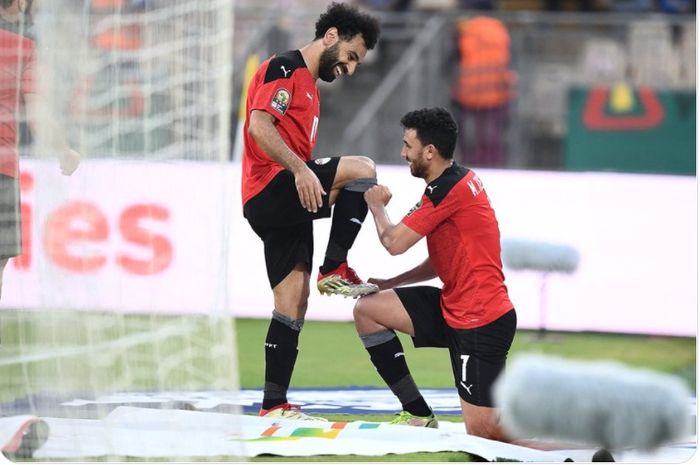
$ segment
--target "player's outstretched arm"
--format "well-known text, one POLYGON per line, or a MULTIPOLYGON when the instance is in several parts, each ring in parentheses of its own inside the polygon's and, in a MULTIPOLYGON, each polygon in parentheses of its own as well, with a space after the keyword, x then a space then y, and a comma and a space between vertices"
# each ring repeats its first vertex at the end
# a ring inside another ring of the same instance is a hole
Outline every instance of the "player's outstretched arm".
POLYGON ((405 286, 429 280, 434 278, 437 276, 429 259, 426 258, 422 263, 415 267, 394 277, 386 279, 374 278, 369 278, 368 283, 375 284, 379 287, 379 290, 392 289, 401 286, 405 286))
POLYGON ((322 196, 326 193, 317 177, 298 155, 289 148, 280 135, 275 126, 275 118, 267 112, 259 110, 255 110, 251 112, 248 132, 267 155, 295 175, 295 182, 301 205, 309 211, 316 212, 322 205, 322 196))

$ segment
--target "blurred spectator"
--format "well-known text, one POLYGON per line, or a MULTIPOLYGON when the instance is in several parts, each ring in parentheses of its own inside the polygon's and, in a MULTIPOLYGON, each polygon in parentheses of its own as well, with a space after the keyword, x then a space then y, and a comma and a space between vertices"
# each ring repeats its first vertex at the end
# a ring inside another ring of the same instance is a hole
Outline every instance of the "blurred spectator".
POLYGON ((29 16, 33 7, 32 2, 28 0, 0 0, 0 123, 0 196, 0 293, 2 284, 2 274, 9 259, 21 255, 22 245, 19 182, 19 156, 18 152, 19 126, 19 116, 24 106, 29 125, 34 135, 41 129, 48 147, 59 157, 61 171, 65 175, 70 175, 79 167, 80 155, 70 148, 53 119, 44 114, 41 99, 36 81, 37 69, 34 40, 25 34, 29 16))
POLYGON ((465 10, 492 10, 497 9, 497 5, 495 5, 493 0, 459 0, 458 4, 460 9, 465 10))
POLYGON ((603 0, 603 8, 612 12, 631 13, 644 13, 653 11, 653 0, 603 0))
POLYGON ((91 0, 90 4, 92 11, 112 11, 135 12, 140 12, 145 11, 147 0, 91 0))
POLYGON ((696 4, 695 0, 657 0, 657 5, 658 11, 665 13, 676 14, 684 14, 695 13, 696 9, 696 4))
POLYGON ((356 4, 371 10, 378 11, 406 11, 410 10, 413 2, 412 0, 356 0, 356 4))
MULTIPOLYGON (((602 9, 615 12, 640 13, 647 13, 658 12, 672 14, 693 14, 696 10, 696 2, 691 0, 599 0, 602 9)), ((557 0, 547 0, 550 1, 559 1, 557 0)))
MULTIPOLYGON (((596 11, 595 4, 594 0, 576 0, 577 11, 582 11, 589 12, 596 11)), ((545 0, 545 9, 549 11, 561 11, 564 2, 561 0, 545 0)))
POLYGON ((454 86, 453 100, 457 109, 460 136, 458 141, 463 163, 482 166, 501 166, 505 164, 505 138, 508 116, 509 105, 514 93, 515 75, 510 69, 510 36, 504 24, 498 19, 478 16, 460 21, 458 25, 459 72, 454 86))
MULTIPOLYGON (((142 26, 137 22, 123 24, 119 23, 106 27, 102 26, 100 32, 94 36, 94 42, 97 47, 105 49, 132 50, 137 50, 141 48, 142 44, 142 26)), ((91 0, 91 12, 98 15, 103 13, 106 18, 111 20, 111 16, 118 11, 126 13, 139 13, 145 11, 145 0, 91 0)))

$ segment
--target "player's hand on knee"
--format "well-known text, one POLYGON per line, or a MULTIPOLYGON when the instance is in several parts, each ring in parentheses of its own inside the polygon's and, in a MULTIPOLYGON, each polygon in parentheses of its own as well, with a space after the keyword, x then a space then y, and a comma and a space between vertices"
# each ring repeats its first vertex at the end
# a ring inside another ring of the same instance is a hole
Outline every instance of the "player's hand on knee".
POLYGON ((307 167, 307 168, 295 174, 295 184, 302 207, 311 212, 317 212, 322 206, 322 196, 326 194, 318 178, 312 170, 307 167))
POLYGON ((373 278, 369 278, 367 281, 368 284, 373 284, 377 285, 380 291, 388 289, 392 289, 394 286, 391 280, 389 279, 373 278))

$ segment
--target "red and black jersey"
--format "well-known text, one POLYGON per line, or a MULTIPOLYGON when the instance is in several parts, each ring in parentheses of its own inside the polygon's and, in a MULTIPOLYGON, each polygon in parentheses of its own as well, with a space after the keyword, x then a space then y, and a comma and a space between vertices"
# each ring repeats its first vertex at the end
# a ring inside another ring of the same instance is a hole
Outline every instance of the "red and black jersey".
POLYGON ((453 163, 435 180, 428 185, 420 201, 402 220, 404 224, 421 235, 426 236, 430 261, 438 276, 444 284, 441 299, 441 306, 445 320, 450 327, 460 329, 480 327, 494 321, 513 307, 508 295, 502 270, 499 227, 495 215, 481 181, 473 171, 453 163))
POLYGON ((309 71, 299 49, 274 56, 263 62, 254 75, 249 85, 246 106, 246 120, 243 133, 244 143, 242 169, 242 198, 243 204, 256 195, 284 168, 265 153, 248 133, 250 115, 253 110, 263 110, 276 117, 276 128, 284 141, 292 151, 305 161, 310 160, 317 138, 317 132, 320 114, 320 96, 315 79, 309 71))

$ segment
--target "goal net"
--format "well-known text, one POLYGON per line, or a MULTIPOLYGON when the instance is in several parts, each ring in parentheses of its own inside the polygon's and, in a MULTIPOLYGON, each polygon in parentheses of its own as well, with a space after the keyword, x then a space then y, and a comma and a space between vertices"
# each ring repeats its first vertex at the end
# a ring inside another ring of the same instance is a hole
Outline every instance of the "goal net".
MULTIPOLYGON (((233 62, 233 0, 35 0, 16 22, 0 20, 0 27, 33 42, 33 82, 27 82, 25 49, 0 50, 1 79, 7 80, 7 57, 18 55, 13 83, 0 82, 3 92, 17 89, 17 130, 19 135, 22 255, 10 259, 5 269, 0 307, 0 417, 29 416, 45 419, 51 430, 45 443, 40 437, 33 458, 57 458, 46 451, 56 434, 73 439, 65 458, 140 456, 117 448, 120 427, 143 440, 143 457, 169 459, 168 449, 182 461, 182 436, 166 434, 161 423, 138 427, 138 412, 115 418, 117 407, 192 410, 223 408, 236 413, 235 403, 202 406, 202 392, 217 393, 224 399, 233 399, 238 388, 236 344, 227 288, 231 215, 236 212, 229 180, 231 81, 233 62), (92 437, 82 428, 66 430, 59 420, 70 419, 109 425, 92 437), (80 165, 70 177, 60 171, 69 160, 67 146, 82 154, 80 165)), ((187 425, 172 418, 166 429, 182 433, 187 425)))

